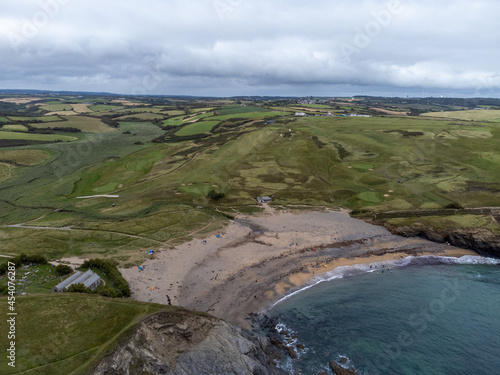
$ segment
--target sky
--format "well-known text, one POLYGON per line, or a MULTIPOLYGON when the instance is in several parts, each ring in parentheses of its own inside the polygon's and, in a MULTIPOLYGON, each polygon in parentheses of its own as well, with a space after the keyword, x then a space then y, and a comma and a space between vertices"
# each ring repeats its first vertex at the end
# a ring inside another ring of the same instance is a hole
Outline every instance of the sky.
POLYGON ((45 90, 110 92, 124 95, 263 96, 330 96, 365 95, 406 96, 500 97, 500 28, 498 24, 499 0, 314 0, 151 0, 2 0, 0 8, 0 89, 38 89, 45 90))

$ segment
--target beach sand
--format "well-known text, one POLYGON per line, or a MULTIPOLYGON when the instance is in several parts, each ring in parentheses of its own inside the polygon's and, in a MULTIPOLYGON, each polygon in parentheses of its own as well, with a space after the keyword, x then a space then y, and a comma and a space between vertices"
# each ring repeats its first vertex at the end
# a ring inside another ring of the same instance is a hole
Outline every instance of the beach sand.
POLYGON ((383 227, 372 225, 351 217, 345 212, 328 211, 324 212, 277 212, 267 207, 264 215, 238 217, 220 232, 182 244, 174 249, 155 249, 155 258, 144 262, 140 271, 138 267, 120 270, 130 285, 133 300, 178 305, 193 310, 204 311, 245 328, 249 328, 248 316, 251 312, 256 313, 268 307, 285 294, 306 284, 311 278, 340 266, 400 259, 410 255, 440 255, 449 256, 478 255, 474 252, 417 238, 406 238, 393 235, 383 227))

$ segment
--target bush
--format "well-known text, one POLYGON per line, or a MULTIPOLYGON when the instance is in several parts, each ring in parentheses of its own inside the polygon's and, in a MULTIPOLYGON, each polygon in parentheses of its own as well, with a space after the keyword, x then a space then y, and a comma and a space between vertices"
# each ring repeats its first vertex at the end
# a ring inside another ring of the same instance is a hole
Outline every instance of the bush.
MULTIPOLYGON (((116 290, 116 297, 130 297, 131 293, 130 289, 127 282, 118 270, 117 266, 113 262, 96 258, 85 261, 80 268, 83 269, 96 268, 101 270, 105 272, 107 276, 111 279, 114 285, 114 290, 116 290)), ((106 293, 109 293, 106 288, 106 293)))
POLYGON ((69 266, 61 264, 59 264, 59 265, 55 267, 55 272, 57 276, 63 276, 69 274, 73 272, 73 269, 69 266))
POLYGON ((463 206, 456 202, 452 202, 448 204, 443 208, 448 209, 463 209, 463 206))
POLYGON ((1 275, 7 272, 8 264, 7 262, 11 262, 14 263, 16 268, 20 267, 23 263, 27 263, 48 264, 47 260, 44 256, 38 255, 27 255, 22 253, 22 254, 10 259, 6 262, 0 265, 0 275, 1 275))
POLYGON ((223 193, 219 193, 214 190, 211 190, 207 195, 208 198, 212 200, 216 200, 216 201, 221 199, 225 197, 225 194, 223 193))
POLYGON ((93 293, 93 291, 82 284, 80 283, 76 284, 73 284, 68 287, 65 291, 67 292, 86 293, 93 293))

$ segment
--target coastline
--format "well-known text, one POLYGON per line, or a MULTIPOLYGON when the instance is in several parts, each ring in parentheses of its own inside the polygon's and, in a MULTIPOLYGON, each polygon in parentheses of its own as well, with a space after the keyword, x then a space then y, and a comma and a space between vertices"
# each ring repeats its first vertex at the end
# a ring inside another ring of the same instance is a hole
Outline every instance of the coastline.
POLYGON ((268 308, 285 295, 306 285, 314 277, 344 266, 391 261, 411 256, 429 255, 459 257, 465 255, 478 255, 473 251, 463 249, 418 238, 406 238, 392 234, 383 227, 374 225, 350 217, 345 211, 276 212, 267 206, 264 215, 238 217, 220 232, 195 239, 171 249, 155 249, 155 259, 147 260, 142 266, 142 272, 138 267, 120 270, 129 283, 133 299, 164 304, 172 303, 192 310, 204 311, 243 328, 251 328, 248 319, 249 313, 257 313, 268 308))

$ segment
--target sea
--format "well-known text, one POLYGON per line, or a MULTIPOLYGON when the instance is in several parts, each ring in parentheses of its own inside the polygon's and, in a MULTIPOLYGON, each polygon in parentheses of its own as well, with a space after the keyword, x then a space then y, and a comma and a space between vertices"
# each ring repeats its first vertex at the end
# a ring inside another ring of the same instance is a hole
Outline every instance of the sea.
POLYGON ((500 375, 500 260, 476 256, 465 256, 458 258, 424 256, 407 258, 389 262, 340 267, 317 278, 304 288, 282 298, 266 313, 280 321, 276 328, 287 336, 287 342, 297 353, 296 360, 284 355, 278 366, 292 374, 317 375, 321 373, 333 374, 328 365, 330 360, 342 362, 343 367, 356 369, 360 375, 383 375, 500 375))

